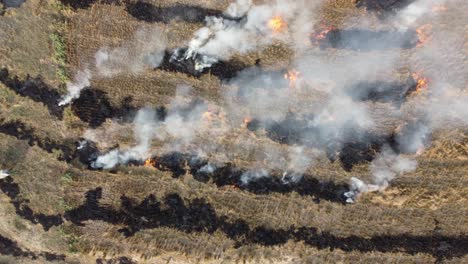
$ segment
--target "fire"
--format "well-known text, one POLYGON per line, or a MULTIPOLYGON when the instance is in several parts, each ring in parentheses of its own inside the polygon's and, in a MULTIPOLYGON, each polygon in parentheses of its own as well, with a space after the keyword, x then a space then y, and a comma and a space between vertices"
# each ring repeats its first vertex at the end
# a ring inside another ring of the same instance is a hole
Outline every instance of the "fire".
POLYGON ((433 13, 444 12, 448 10, 447 6, 446 6, 442 4, 436 4, 438 5, 434 5, 432 8, 432 11, 433 13))
POLYGON ((311 37, 312 41, 314 44, 318 44, 318 41, 325 39, 327 35, 330 31, 334 29, 334 27, 332 26, 327 26, 323 25, 319 28, 322 28, 318 31, 314 31, 316 32, 311 33, 311 37))
POLYGON ((423 76, 422 76, 421 72, 414 72, 416 73, 412 73, 412 75, 413 79, 417 82, 416 91, 417 92, 422 91, 420 90, 425 90, 428 88, 429 80, 429 79, 423 76))
POLYGON ((146 167, 155 167, 156 165, 156 160, 152 159, 153 158, 149 158, 145 160, 144 165, 146 167))
POLYGON ((416 151, 416 156, 422 156, 420 155, 424 154, 425 150, 425 148, 426 147, 422 146, 416 151))
POLYGON ((205 112, 202 115, 202 119, 208 121, 208 122, 212 122, 213 121, 215 117, 215 113, 212 112, 214 111, 209 110, 205 112))
POLYGON ((432 25, 428 24, 425 24, 416 29, 416 32, 418 36, 418 40, 417 47, 420 47, 429 40, 430 40, 431 37, 432 25))
POLYGON ((299 77, 300 79, 300 72, 294 69, 290 70, 285 74, 284 77, 287 80, 289 80, 289 87, 291 88, 295 88, 298 80, 299 77))
POLYGON ((274 33, 278 33, 283 31, 287 26, 287 24, 282 17, 278 16, 276 16, 268 21, 268 26, 274 33))
POLYGON ((252 122, 252 118, 249 116, 247 116, 243 118, 243 121, 242 128, 247 128, 250 123, 252 122))

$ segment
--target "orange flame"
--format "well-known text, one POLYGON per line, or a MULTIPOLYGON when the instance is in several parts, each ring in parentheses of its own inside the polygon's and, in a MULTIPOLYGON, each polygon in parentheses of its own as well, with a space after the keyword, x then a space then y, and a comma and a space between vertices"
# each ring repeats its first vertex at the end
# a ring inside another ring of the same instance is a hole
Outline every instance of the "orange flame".
POLYGON ((146 167, 155 167, 156 165, 156 160, 155 160, 151 158, 147 158, 149 159, 145 160, 144 165, 146 167))
POLYGON ((429 79, 423 76, 422 76, 421 72, 414 72, 416 73, 412 73, 412 75, 413 79, 417 82, 416 91, 417 92, 422 91, 420 90, 425 90, 428 88, 429 80, 429 79))
POLYGON ((250 123, 252 122, 252 118, 249 116, 247 116, 243 118, 243 123, 241 127, 243 128, 247 128, 250 123))
POLYGON ((282 17, 278 16, 277 16, 275 17, 274 17, 268 21, 268 27, 275 33, 279 33, 283 31, 287 26, 287 24, 282 17))
POLYGON ((298 80, 299 77, 300 79, 300 72, 295 70, 296 69, 291 69, 293 70, 289 70, 288 73, 285 74, 284 77, 287 80, 289 80, 289 87, 291 88, 295 88, 298 80))
POLYGON ((215 114, 210 110, 207 111, 202 114, 202 119, 206 121, 211 122, 214 120, 215 116, 215 114))
POLYGON ((428 41, 432 38, 431 37, 432 25, 428 24, 425 24, 416 29, 416 34, 417 32, 418 38, 417 47, 421 47, 423 45, 428 41))
POLYGON ((334 29, 334 27, 332 26, 321 25, 320 27, 321 29, 312 33, 311 34, 312 41, 314 44, 318 44, 319 41, 325 39, 327 35, 330 31, 334 29))

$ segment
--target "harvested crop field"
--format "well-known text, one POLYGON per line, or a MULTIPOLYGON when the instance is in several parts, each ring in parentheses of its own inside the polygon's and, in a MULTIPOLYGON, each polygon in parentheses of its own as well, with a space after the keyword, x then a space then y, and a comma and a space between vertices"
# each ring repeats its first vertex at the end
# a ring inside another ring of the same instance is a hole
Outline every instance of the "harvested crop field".
POLYGON ((468 42, 466 2, 462 0, 324 0, 317 1, 255 0, 90 0, 86 1, 30 0, 22 1, 0 1, 0 263, 440 263, 468 263, 468 42))

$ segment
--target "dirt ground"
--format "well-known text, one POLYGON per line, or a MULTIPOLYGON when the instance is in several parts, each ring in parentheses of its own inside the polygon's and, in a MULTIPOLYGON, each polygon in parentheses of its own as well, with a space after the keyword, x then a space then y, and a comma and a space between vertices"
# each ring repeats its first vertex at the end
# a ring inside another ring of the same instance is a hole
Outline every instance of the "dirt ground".
MULTIPOLYGON (((110 108, 112 113, 127 113, 144 106, 166 107, 175 94, 177 85, 191 85, 196 95, 217 103, 222 95, 222 82, 213 74, 206 74, 199 78, 183 73, 157 69, 146 69, 138 75, 126 73, 111 77, 93 78, 91 85, 96 91, 90 92, 94 105, 79 112, 72 105, 58 111, 51 103, 57 94, 65 94, 65 84, 59 73, 61 68, 72 74, 93 61, 96 52, 103 47, 117 47, 131 40, 138 29, 157 28, 170 36, 168 48, 180 47, 192 38, 192 34, 203 25, 203 21, 165 20, 148 21, 132 14, 126 6, 137 1, 78 1, 26 0, 19 8, 7 8, 0 18, 0 69, 7 69, 8 73, 0 72, 0 169, 8 170, 11 176, 0 180, 0 263, 324 263, 468 263, 468 128, 435 131, 431 146, 417 158, 418 168, 395 179, 385 191, 364 194, 356 204, 347 204, 330 193, 341 191, 354 175, 369 180, 369 162, 358 164, 348 171, 339 159, 334 162, 324 157, 306 172, 304 183, 307 187, 286 190, 280 189, 242 188, 224 179, 199 180, 185 164, 173 169, 129 165, 110 170, 90 170, 75 152, 79 139, 93 126, 83 116, 100 119, 93 131, 106 141, 97 145, 103 151, 118 145, 123 146, 132 142, 131 124, 114 120, 110 116, 96 117, 94 111, 110 108), (50 36, 58 33, 66 44, 66 61, 64 66, 58 59, 56 45, 50 36), (14 88, 18 82, 22 87, 31 83, 32 91, 14 88)), ((281 43, 275 43, 265 49, 233 57, 232 63, 245 67, 254 66, 259 59, 263 68, 269 70, 288 70, 295 50, 281 43)), ((361 15, 376 18, 353 0, 328 0, 320 12, 320 19, 338 28, 352 27, 361 15)), ((185 0, 154 0, 145 2, 164 11, 174 5, 199 7, 206 12, 222 12, 231 1, 185 0)), ((405 80, 414 68, 425 66, 425 57, 409 52, 398 61, 398 72, 388 73, 396 81, 405 80)), ((253 133, 240 127, 231 132, 232 138, 244 138, 283 154, 286 146, 259 133, 253 133)), ((445 58, 444 65, 454 66, 445 76, 467 74, 468 41, 458 44, 465 58, 445 58)), ((464 17, 463 10, 449 5, 446 17, 437 27, 466 27, 466 23, 448 20, 452 17, 464 17)), ((353 53, 359 56, 359 51, 328 49, 320 55, 334 61, 353 53)), ((232 150, 233 166, 243 169, 253 166, 247 154, 238 154, 232 150)), ((378 133, 385 134, 399 125, 390 118, 381 121, 378 133)), ((218 141, 227 149, 239 148, 228 136, 218 141)), ((373 114, 386 113, 386 104, 375 104, 373 114)), ((216 140, 199 134, 201 143, 216 140)), ((440 70, 439 64, 426 67, 428 71, 440 70)), ((383 51, 375 56, 386 56, 383 51)))

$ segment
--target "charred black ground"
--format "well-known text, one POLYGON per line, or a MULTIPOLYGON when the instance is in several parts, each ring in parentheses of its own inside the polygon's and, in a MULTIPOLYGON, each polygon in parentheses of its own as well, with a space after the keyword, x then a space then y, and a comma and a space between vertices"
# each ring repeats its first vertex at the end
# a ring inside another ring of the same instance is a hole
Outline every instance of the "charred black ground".
POLYGON ((123 99, 119 107, 112 106, 106 93, 98 89, 89 87, 81 91, 80 97, 73 102, 71 107, 73 112, 83 121, 89 124, 93 128, 97 128, 108 118, 117 118, 126 121, 132 120, 137 110, 136 108, 131 105, 132 99, 130 96, 123 99))
POLYGON ((405 101, 407 97, 417 90, 417 80, 411 77, 404 82, 371 81, 361 81, 351 85, 345 89, 346 93, 352 98, 357 101, 369 101, 376 102, 391 103, 398 107, 400 107, 405 101))
POLYGON ((139 2, 130 2, 126 4, 126 8, 127 12, 137 19, 142 20, 146 22, 159 22, 168 23, 174 20, 179 20, 190 23, 200 23, 204 22, 206 17, 209 16, 224 17, 222 18, 233 19, 223 15, 222 11, 211 9, 205 8, 198 6, 193 6, 189 5, 179 4, 172 5, 168 7, 161 7, 145 2, 137 1, 139 2))
POLYGON ((318 43, 322 49, 330 47, 340 49, 348 49, 360 51, 382 50, 395 49, 410 49, 415 47, 418 43, 418 36, 414 30, 409 30, 405 32, 395 31, 374 31, 362 29, 350 29, 346 30, 340 29, 333 29, 328 32, 325 38, 317 40, 313 38, 311 39, 313 43, 318 43))
POLYGON ((384 18, 388 16, 396 13, 400 10, 406 7, 410 4, 416 0, 357 0, 356 2, 356 6, 359 7, 364 7, 368 10, 373 11, 378 13, 381 18, 384 18))
POLYGON ((0 82, 1 82, 16 93, 22 96, 27 97, 31 99, 36 102, 40 102, 44 104, 48 109, 51 114, 61 119, 63 116, 63 108, 57 105, 60 99, 61 99, 61 95, 53 87, 49 87, 43 80, 41 76, 33 78, 28 75, 25 80, 21 81, 17 76, 11 76, 9 72, 5 67, 0 70, 0 82))
POLYGON ((25 199, 21 197, 19 185, 13 182, 12 178, 8 177, 5 179, 0 179, 0 189, 10 198, 10 202, 15 208, 17 215, 29 221, 34 224, 40 224, 46 232, 48 230, 52 227, 62 225, 63 221, 61 215, 47 215, 40 213, 36 213, 28 206, 29 200, 25 199))
POLYGON ((124 236, 128 237, 143 229, 151 229, 161 227, 171 227, 187 233, 201 232, 212 233, 219 231, 235 241, 238 247, 248 244, 258 244, 268 246, 285 244, 288 240, 301 241, 319 249, 340 249, 347 252, 352 251, 371 252, 375 251, 386 252, 402 252, 410 254, 423 253, 431 254, 439 260, 463 256, 467 253, 465 246, 468 242, 468 238, 463 236, 457 237, 448 237, 435 234, 429 237, 408 235, 390 236, 376 236, 369 238, 364 238, 355 236, 345 237, 337 237, 326 232, 319 232, 316 228, 304 227, 292 227, 288 229, 273 229, 262 227, 251 228, 244 220, 231 221, 224 216, 218 216, 212 206, 203 199, 196 199, 186 204, 178 194, 169 194, 162 201, 158 201, 154 195, 150 195, 139 203, 125 195, 121 197, 121 209, 117 210, 100 205, 99 201, 102 197, 102 188, 97 188, 86 192, 86 200, 83 205, 67 212, 65 218, 77 225, 81 225, 88 220, 100 220, 113 224, 126 226, 120 230, 124 236))
POLYGON ((221 80, 228 80, 236 76, 240 72, 248 67, 248 66, 238 62, 227 61, 219 60, 215 62, 210 66, 202 69, 197 69, 196 64, 205 60, 204 55, 197 54, 193 57, 189 58, 185 58, 184 55, 187 49, 188 48, 182 48, 180 49, 166 51, 162 62, 158 69, 175 72, 180 72, 198 78, 205 74, 209 73, 217 77, 221 80))

